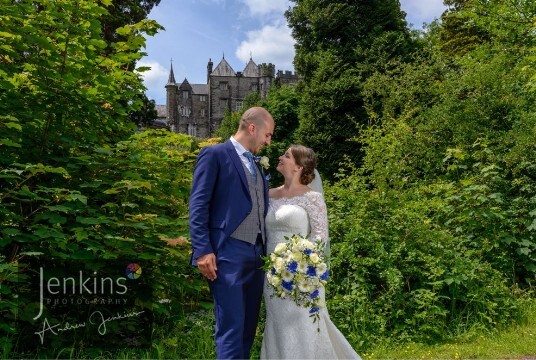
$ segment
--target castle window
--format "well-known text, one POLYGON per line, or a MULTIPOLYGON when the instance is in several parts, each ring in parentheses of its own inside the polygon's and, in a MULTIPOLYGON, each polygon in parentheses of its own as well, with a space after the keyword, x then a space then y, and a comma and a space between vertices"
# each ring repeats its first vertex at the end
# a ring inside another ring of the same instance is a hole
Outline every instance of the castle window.
POLYGON ((197 136, 197 128, 195 124, 188 124, 188 135, 193 136, 197 136))
POLYGON ((220 88, 220 90, 228 90, 228 82, 220 82, 219 86, 220 88))
POLYGON ((202 102, 206 102, 207 100, 207 96, 205 95, 201 95, 200 97, 200 101, 202 102))
POLYGON ((251 88, 249 88, 253 91, 258 91, 258 85, 257 83, 253 83, 252 85, 251 83, 251 88))
POLYGON ((183 91, 183 99, 186 99, 184 100, 188 99, 189 93, 188 91, 183 91))
POLYGON ((239 111, 242 107, 243 106, 243 102, 241 101, 236 101, 235 106, 235 111, 239 111))
POLYGON ((201 109, 200 114, 201 117, 205 117, 206 116, 205 109, 201 109))
POLYGON ((178 109, 181 116, 189 117, 191 112, 190 108, 186 106, 179 105, 178 109))

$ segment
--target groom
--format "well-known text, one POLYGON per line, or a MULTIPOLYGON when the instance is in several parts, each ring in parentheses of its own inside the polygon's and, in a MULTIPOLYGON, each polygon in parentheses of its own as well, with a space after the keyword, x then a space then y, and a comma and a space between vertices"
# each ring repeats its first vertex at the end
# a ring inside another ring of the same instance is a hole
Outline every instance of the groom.
POLYGON ((249 357, 256 331, 263 288, 264 273, 261 269, 265 237, 264 220, 268 207, 268 184, 253 156, 264 146, 270 144, 274 128, 274 120, 268 111, 261 107, 254 107, 247 110, 241 117, 237 133, 224 143, 203 148, 199 153, 194 171, 192 190, 190 198, 190 229, 192 249, 192 264, 197 265, 200 272, 207 280, 213 297, 216 323, 215 332, 216 353, 219 359, 244 359, 249 357))

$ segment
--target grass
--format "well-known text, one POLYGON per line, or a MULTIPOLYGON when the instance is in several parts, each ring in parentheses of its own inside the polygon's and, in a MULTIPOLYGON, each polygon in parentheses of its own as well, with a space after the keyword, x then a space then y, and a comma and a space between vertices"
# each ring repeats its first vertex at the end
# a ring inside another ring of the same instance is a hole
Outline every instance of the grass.
MULTIPOLYGON (((396 343, 397 339, 387 339, 370 351, 359 353, 364 360, 389 359, 473 359, 536 360, 536 299, 528 302, 520 319, 516 325, 485 334, 476 331, 465 333, 449 343, 430 345, 413 343, 405 344, 396 343)), ((190 315, 176 322, 172 329, 156 329, 153 343, 151 348, 143 349, 118 349, 112 352, 80 350, 75 352, 71 349, 64 349, 60 352, 56 352, 56 358, 129 359, 166 359, 170 358, 179 359, 215 359, 214 342, 212 338, 213 328, 213 316, 211 311, 205 310, 190 315)), ((252 359, 258 359, 262 335, 261 330, 264 325, 261 319, 258 336, 252 350, 252 359)), ((35 356, 40 358, 44 356, 35 356)))
MULTIPOLYGON (((412 343, 406 344, 396 344, 396 339, 387 340, 377 347, 368 352, 360 353, 363 359, 369 360, 382 359, 500 359, 509 360, 536 359, 536 301, 531 301, 527 305, 518 323, 507 328, 497 330, 491 333, 471 332, 465 334, 448 343, 443 344, 429 345, 412 343)), ((206 359, 215 358, 214 343, 212 339, 213 323, 212 312, 204 311, 197 314, 187 321, 177 325, 173 332, 166 334, 160 334, 160 340, 155 343, 152 350, 144 353, 126 352, 114 354, 113 358, 127 359, 132 358, 191 358, 206 359)), ((258 359, 260 346, 262 339, 262 334, 260 330, 252 351, 252 359, 258 359)), ((262 321, 258 329, 262 329, 264 325, 262 321)))
POLYGON ((381 345, 369 352, 360 355, 367 360, 380 359, 536 359, 536 301, 531 301, 525 309, 520 322, 507 328, 497 330, 492 333, 484 334, 480 333, 472 334, 466 334, 446 344, 426 345, 413 343, 395 346, 381 345))

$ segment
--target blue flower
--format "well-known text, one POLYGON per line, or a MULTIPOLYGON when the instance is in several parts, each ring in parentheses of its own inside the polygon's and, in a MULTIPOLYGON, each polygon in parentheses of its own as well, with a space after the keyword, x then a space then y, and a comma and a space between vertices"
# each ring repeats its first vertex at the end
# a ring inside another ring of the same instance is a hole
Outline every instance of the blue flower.
POLYGON ((282 281, 282 287, 287 290, 290 291, 294 288, 293 282, 292 281, 288 282, 286 281, 282 281))
POLYGON ((317 298, 319 294, 318 288, 317 290, 316 290, 312 293, 310 294, 310 298, 313 299, 317 298))
POLYGON ((274 275, 276 274, 276 269, 274 268, 271 269, 271 274, 274 275))
POLYGON ((311 249, 305 249, 303 252, 304 254, 309 255, 313 252, 312 251, 311 249))
POLYGON ((317 267, 309 265, 311 266, 308 266, 306 273, 306 275, 313 276, 313 277, 316 276, 316 268, 317 267))
POLYGON ((320 276, 320 280, 327 280, 329 276, 329 270, 327 270, 320 276))
POLYGON ((299 264, 295 261, 292 261, 287 267, 287 268, 291 273, 295 273, 297 269, 298 265, 299 264))
POLYGON ((312 314, 313 314, 319 311, 319 308, 318 307, 314 307, 310 309, 309 313, 312 314))

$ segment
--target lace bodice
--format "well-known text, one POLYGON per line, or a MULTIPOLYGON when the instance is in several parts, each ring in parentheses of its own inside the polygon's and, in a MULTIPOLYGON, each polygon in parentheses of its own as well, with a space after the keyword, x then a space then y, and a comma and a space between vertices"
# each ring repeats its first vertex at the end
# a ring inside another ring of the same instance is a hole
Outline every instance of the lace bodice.
POLYGON ((307 236, 312 240, 322 239, 327 242, 328 234, 327 211, 323 195, 314 191, 308 191, 305 194, 288 198, 270 199, 269 210, 266 219, 266 226, 269 240, 267 246, 268 253, 272 252, 278 242, 284 241, 284 236, 289 236, 294 234, 298 234, 307 236))

